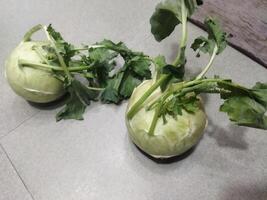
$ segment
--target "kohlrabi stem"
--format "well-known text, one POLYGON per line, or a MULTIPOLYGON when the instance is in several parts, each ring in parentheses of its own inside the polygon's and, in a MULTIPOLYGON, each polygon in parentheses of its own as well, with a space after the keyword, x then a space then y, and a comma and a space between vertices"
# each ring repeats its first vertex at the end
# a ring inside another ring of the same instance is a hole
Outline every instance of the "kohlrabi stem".
MULTIPOLYGON (((20 59, 18 62, 18 64, 22 66, 35 68, 39 68, 50 71, 52 70, 59 71, 64 71, 62 67, 58 66, 54 66, 46 64, 37 63, 31 62, 24 60, 20 59)), ((82 66, 80 67, 68 67, 69 72, 77 72, 90 69, 92 67, 88 66, 82 66)))
POLYGON ((188 16, 187 10, 185 4, 185 0, 183 0, 181 1, 182 17, 182 38, 180 42, 178 53, 178 54, 174 62, 173 63, 174 66, 176 66, 180 63, 182 54, 182 49, 186 47, 187 39, 187 34, 188 30, 187 23, 187 14, 188 16))
POLYGON ((88 86, 86 87, 90 90, 101 91, 105 90, 105 88, 100 88, 90 87, 88 86))
POLYGON ((211 82, 222 83, 226 85, 232 86, 241 90, 248 92, 248 89, 235 83, 220 79, 216 79, 217 78, 213 79, 205 79, 195 80, 188 82, 183 85, 183 88, 191 87, 192 86, 203 83, 207 82, 211 82))
MULTIPOLYGON (((146 100, 162 83, 168 79, 171 75, 164 75, 155 82, 146 92, 132 107, 126 116, 130 119, 140 110, 142 105, 146 100)), ((182 54, 182 49, 186 47, 187 39, 187 10, 185 4, 185 0, 182 0, 182 4, 181 8, 182 12, 182 38, 179 47, 178 55, 173 63, 174 66, 176 66, 181 62, 182 54)))
MULTIPOLYGON (((199 87, 196 87, 200 84, 205 83, 222 83, 222 84, 230 86, 238 89, 243 91, 247 93, 249 93, 249 90, 246 88, 237 84, 225 80, 219 79, 199 79, 201 80, 196 80, 190 81, 188 82, 183 84, 181 88, 181 86, 178 86, 177 89, 174 85, 173 89, 173 92, 180 92, 174 96, 176 97, 183 96, 187 94, 188 93, 193 92, 199 87)), ((216 93, 220 93, 222 88, 215 88, 217 92, 213 92, 216 93)), ((227 93, 227 88, 226 91, 227 93)))
POLYGON ((103 48, 106 46, 102 45, 94 45, 90 46, 81 48, 76 48, 72 50, 77 51, 84 51, 88 50, 92 48, 93 49, 99 48, 103 48))
POLYGON ((49 61, 44 57, 42 53, 38 47, 34 47, 33 50, 36 52, 43 62, 44 62, 48 65, 50 65, 49 61))
POLYGON ((148 134, 151 136, 155 135, 154 134, 155 129, 158 121, 160 112, 162 108, 163 104, 170 95, 172 95, 172 92, 169 92, 165 91, 165 95, 164 93, 159 101, 160 101, 160 102, 155 111, 152 122, 150 126, 148 134))
POLYGON ((32 28, 24 35, 22 43, 23 42, 31 41, 31 36, 36 32, 42 29, 44 27, 40 24, 38 25, 37 25, 32 28))
POLYGON ((198 80, 204 77, 205 75, 211 67, 217 54, 218 50, 218 46, 216 45, 215 45, 212 55, 208 64, 201 73, 197 76, 196 80, 198 80))
POLYGON ((47 30, 47 27, 45 26, 43 26, 43 28, 46 34, 47 38, 50 42, 55 51, 56 54, 58 58, 60 64, 69 80, 70 81, 74 80, 73 79, 73 78, 70 73, 66 64, 63 58, 60 54, 57 48, 54 40, 50 35, 47 30))
MULTIPOLYGON (((187 25, 187 11, 184 0, 183 0, 181 8, 182 8, 182 38, 179 47, 178 54, 173 64, 175 66, 179 65, 181 62, 182 56, 182 52, 185 47, 186 47, 187 39, 187 34, 188 30, 187 25)), ((162 102, 161 105, 157 107, 156 111, 155 112, 151 126, 149 130, 149 135, 153 135, 155 130, 158 119, 159 112, 162 106, 162 102)), ((163 102, 171 95, 172 95, 172 92, 167 92, 162 99, 164 100, 158 100, 154 102, 160 101, 163 102)), ((181 86, 180 89, 182 88, 181 86)))
POLYGON ((148 135, 153 136, 155 131, 156 126, 159 118, 159 114, 162 107, 162 104, 160 105, 156 108, 152 121, 152 122, 149 129, 148 134, 148 135))
POLYGON ((127 117, 130 119, 140 110, 142 105, 151 94, 166 80, 167 77, 168 79, 169 75, 164 75, 158 80, 157 81, 157 82, 152 85, 143 95, 131 108, 127 114, 127 117))
POLYGON ((114 84, 114 88, 115 90, 119 90, 119 88, 124 77, 124 74, 123 73, 119 73, 116 77, 117 77, 117 79, 114 84))

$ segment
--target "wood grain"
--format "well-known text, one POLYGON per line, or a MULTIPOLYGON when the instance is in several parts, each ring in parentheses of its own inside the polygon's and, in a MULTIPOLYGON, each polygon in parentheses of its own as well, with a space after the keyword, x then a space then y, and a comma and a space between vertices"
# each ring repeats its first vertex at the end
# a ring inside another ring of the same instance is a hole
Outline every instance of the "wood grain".
POLYGON ((233 37, 229 39, 230 45, 236 48, 243 53, 247 55, 259 63, 266 67, 267 67, 267 0, 205 0, 204 3, 194 15, 191 20, 194 23, 202 27, 205 16, 211 16, 215 17, 220 20, 223 26, 225 31, 233 35, 233 37))

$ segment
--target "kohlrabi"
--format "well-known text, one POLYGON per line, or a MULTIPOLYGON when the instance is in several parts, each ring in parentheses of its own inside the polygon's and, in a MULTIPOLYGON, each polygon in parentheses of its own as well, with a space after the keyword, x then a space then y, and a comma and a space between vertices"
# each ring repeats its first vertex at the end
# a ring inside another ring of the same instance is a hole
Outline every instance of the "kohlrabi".
POLYGON ((49 56, 49 52, 45 51, 45 47, 49 46, 49 41, 31 41, 31 35, 41 27, 37 26, 28 32, 23 39, 23 40, 13 51, 10 55, 5 64, 6 70, 6 75, 9 83, 12 88, 16 93, 24 98, 29 101, 39 103, 47 103, 55 100, 61 97, 65 92, 63 84, 60 80, 56 79, 51 70, 43 70, 37 67, 43 64, 48 56, 49 56), (27 63, 23 62, 27 60, 27 63))
POLYGON ((23 40, 10 55, 6 62, 6 74, 9 84, 16 93, 29 101, 39 103, 48 103, 56 100, 68 92, 68 98, 65 106, 57 115, 57 120, 66 119, 75 119, 79 120, 83 119, 83 113, 92 100, 100 100, 105 103, 113 103, 118 104, 123 100, 129 98, 133 90, 137 86, 145 79, 151 79, 151 74, 149 67, 151 62, 145 54, 138 52, 134 52, 127 48, 124 43, 120 42, 116 44, 109 40, 104 40, 91 46, 82 45, 82 47, 76 48, 64 40, 60 33, 55 31, 50 24, 48 27, 41 25, 37 25, 25 34, 23 40), (32 41, 32 35, 38 31, 43 31, 47 38, 43 41, 32 41), (116 64, 116 60, 119 55, 124 61, 123 67, 119 68, 116 64))
POLYGON ((153 79, 145 81, 134 90, 127 109, 126 122, 130 136, 134 143, 145 152, 150 155, 157 158, 166 158, 180 155, 194 146, 199 140, 203 134, 207 123, 207 119, 201 99, 199 95, 203 93, 216 93, 225 101, 219 110, 227 113, 231 121, 238 125, 263 129, 267 129, 267 118, 266 114, 267 106, 267 84, 258 83, 251 89, 242 86, 227 79, 223 79, 218 76, 211 78, 204 77, 212 65, 216 55, 219 55, 225 48, 227 44, 227 34, 223 32, 217 21, 211 18, 207 18, 204 22, 208 33, 208 37, 199 36, 191 46, 196 52, 198 57, 202 53, 210 53, 210 59, 207 65, 199 75, 192 79, 188 80, 184 78, 184 68, 186 64, 185 50, 187 45, 187 20, 193 13, 199 4, 203 3, 199 0, 168 0, 157 5, 155 12, 151 18, 152 32, 158 42, 169 36, 178 24, 182 24, 182 36, 177 56, 173 63, 167 64, 163 56, 152 59, 157 73, 153 79))

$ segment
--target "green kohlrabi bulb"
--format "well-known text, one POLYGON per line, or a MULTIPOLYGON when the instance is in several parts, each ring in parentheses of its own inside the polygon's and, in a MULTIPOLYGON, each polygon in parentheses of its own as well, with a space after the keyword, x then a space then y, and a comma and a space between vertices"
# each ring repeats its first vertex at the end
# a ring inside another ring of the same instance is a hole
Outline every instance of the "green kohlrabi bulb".
POLYGON ((38 63, 42 64, 41 58, 33 48, 39 48, 41 49, 43 45, 49 44, 45 42, 40 42, 26 41, 28 42, 23 42, 16 47, 6 61, 5 65, 6 75, 8 81, 12 89, 20 96, 29 101, 37 103, 46 103, 54 101, 61 97, 65 93, 63 83, 54 77, 52 72, 37 68, 33 67, 24 66, 20 66, 19 60, 26 60, 33 63, 38 63))
MULTIPOLYGON (((166 115, 167 121, 165 125, 161 117, 158 121, 153 136, 149 135, 148 133, 154 114, 155 110, 147 111, 145 106, 152 102, 156 99, 162 94, 160 89, 158 89, 145 101, 144 105, 140 111, 131 119, 126 118, 126 123, 129 133, 130 137, 135 144, 146 153, 156 158, 167 158, 177 156, 182 154, 191 148, 198 143, 204 132, 207 122, 205 111, 201 105, 199 110, 193 114, 183 111, 183 115, 178 115, 176 120, 172 116, 166 115)), ((128 105, 127 113, 136 101, 152 86, 153 82, 152 80, 143 82, 139 87, 137 87, 134 91, 128 105)))

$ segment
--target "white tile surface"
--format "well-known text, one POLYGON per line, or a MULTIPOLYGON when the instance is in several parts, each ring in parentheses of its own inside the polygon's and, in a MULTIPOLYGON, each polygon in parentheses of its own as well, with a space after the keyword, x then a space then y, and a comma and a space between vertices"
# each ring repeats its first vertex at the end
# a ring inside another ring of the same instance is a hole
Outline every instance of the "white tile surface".
POLYGON ((21 180, 17 174, 13 167, 9 161, 1 146, 0 147, 0 200, 32 200, 31 196, 25 188, 21 180))
MULTIPOLYGON (((220 199, 224 200, 233 199, 255 199, 264 200, 266 196, 266 170, 267 166, 265 148, 267 144, 265 135, 260 131, 252 131, 244 128, 238 129, 225 123, 224 129, 211 126, 195 151, 188 157, 181 161, 170 164, 158 164, 152 161, 139 152, 136 148, 128 139, 125 127, 122 123, 124 116, 125 104, 120 107, 93 105, 87 113, 85 122, 70 121, 57 124, 53 118, 54 112, 48 111, 41 112, 37 116, 26 122, 12 134, 2 140, 3 144, 26 184, 36 199, 40 200, 103 199, 154 199, 158 200, 165 199, 220 199)), ((219 123, 216 119, 214 123, 219 123)))
POLYGON ((26 121, 39 111, 35 108, 29 105, 26 101, 14 94, 14 93, 9 87, 5 80, 0 80, 0 86, 1 94, 3 94, 0 101, 0 138, 8 134, 13 130, 18 127, 24 122, 26 121))
MULTIPOLYGON (((11 132, 0 140, 13 163, 35 200, 86 200, 90 199, 99 200, 109 199, 120 200, 163 200, 189 199, 194 200, 267 200, 267 156, 266 152, 267 140, 266 131, 244 128, 239 128, 231 125, 225 115, 217 111, 221 101, 215 96, 205 98, 210 125, 200 143, 192 154, 180 161, 168 164, 158 164, 145 156, 129 141, 124 121, 125 104, 118 107, 107 105, 93 104, 87 111, 84 122, 68 121, 56 123, 54 117, 57 110, 39 110, 30 106, 10 91, 5 83, 0 86, 1 91, 9 91, 7 96, 1 99, 0 128, 0 135, 11 132)), ((166 55, 169 60, 175 56, 175 47, 178 43, 176 34, 161 43, 156 43, 151 35, 148 20, 157 1, 147 0, 108 0, 104 1, 100 0, 56 1, 25 0, 23 4, 19 4, 14 0, 2 0, 4 6, 0 8, 0 13, 5 20, 1 21, 4 32, 0 32, 0 56, 1 60, 7 55, 7 51, 13 48, 26 29, 37 23, 47 23, 51 22, 70 40, 76 43, 89 41, 93 42, 104 37, 124 41, 132 48, 144 51, 148 54, 155 56, 160 53, 166 55)), ((217 74, 227 77, 249 86, 258 81, 267 82, 267 70, 252 61, 229 47, 224 54, 216 60, 215 67, 211 70, 210 75, 217 74)), ((195 74, 207 62, 205 58, 196 59, 192 51, 188 49, 188 74, 195 74)), ((199 29, 190 25, 190 41, 204 32, 199 29)), ((0 185, 0 189, 7 187, 10 191, 11 186, 0 185)), ((7 193, 7 199, 12 199, 12 194, 7 193)))

